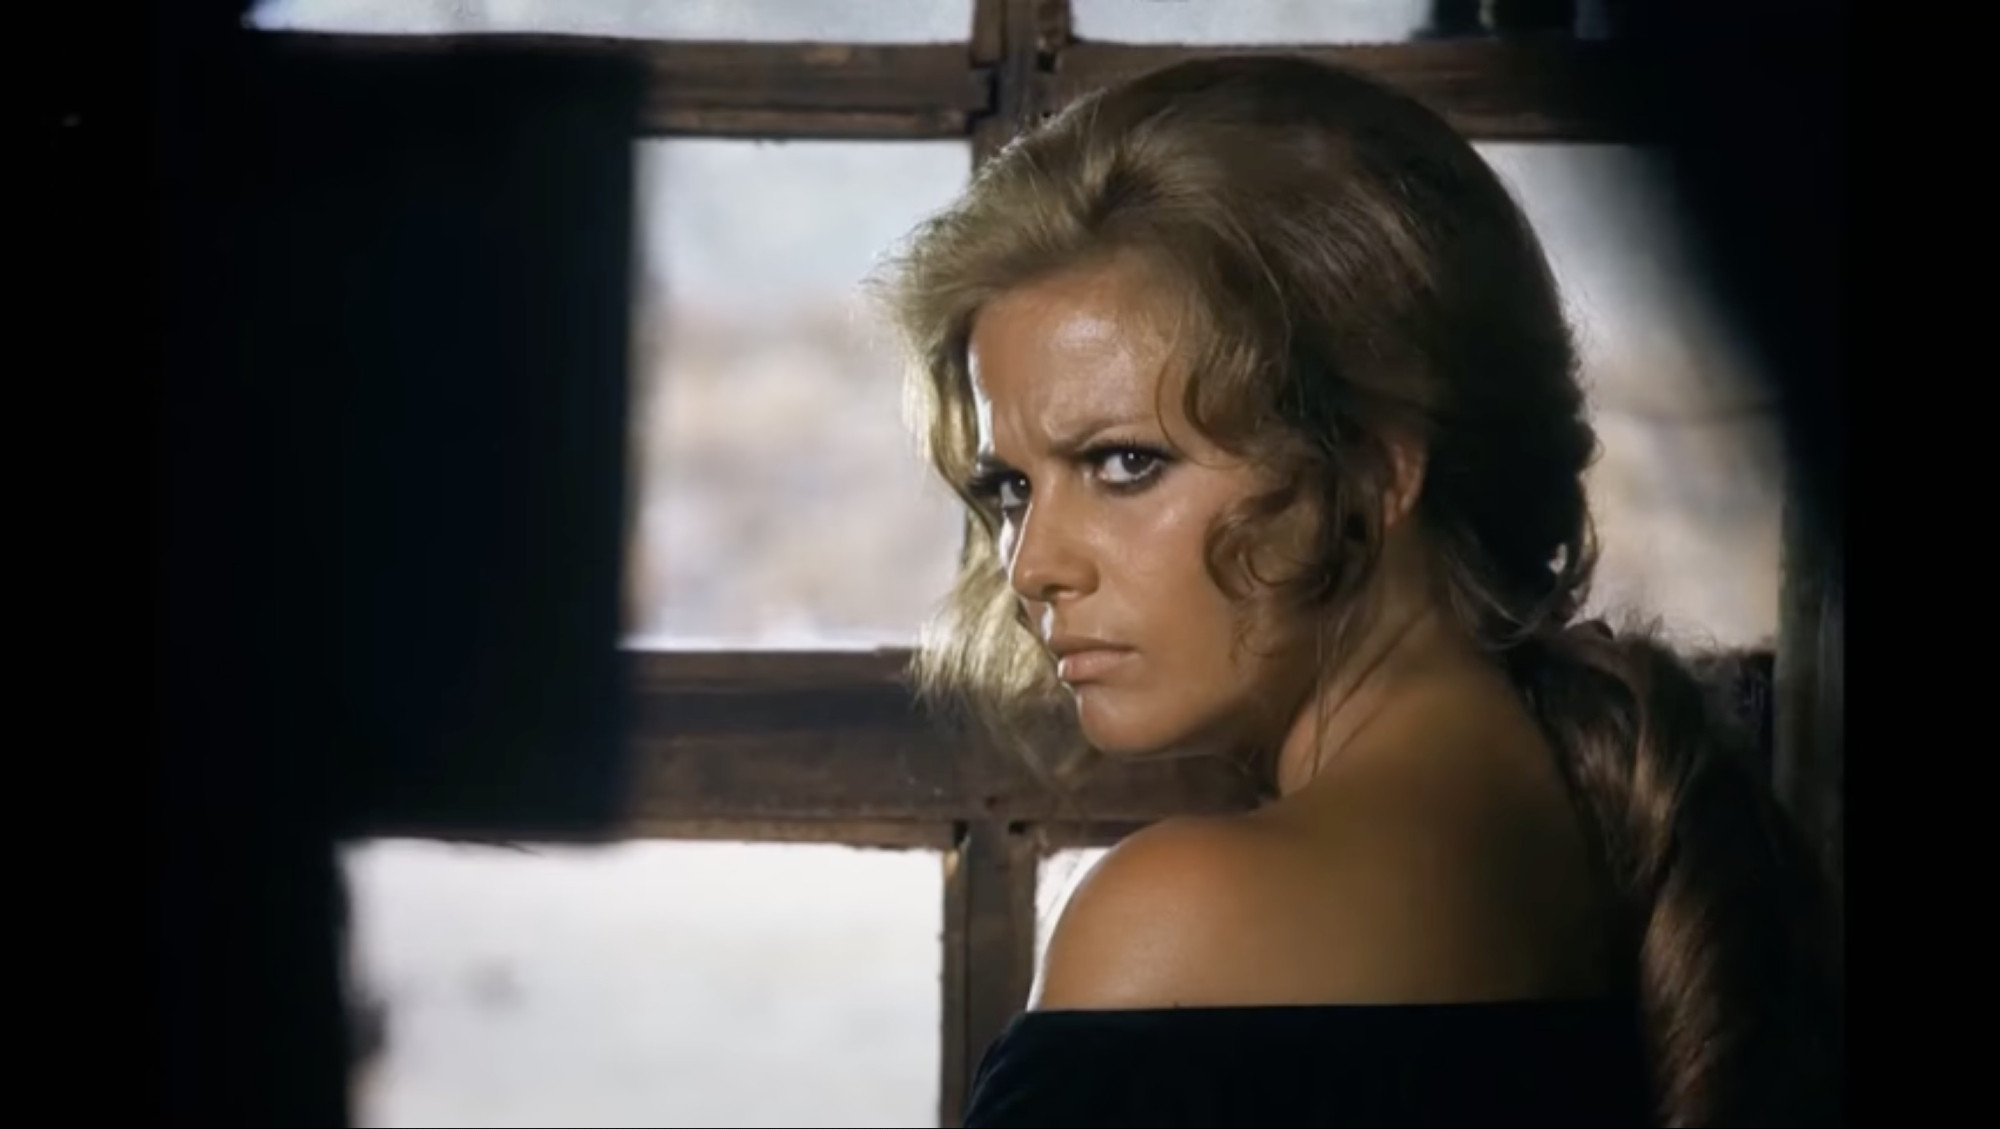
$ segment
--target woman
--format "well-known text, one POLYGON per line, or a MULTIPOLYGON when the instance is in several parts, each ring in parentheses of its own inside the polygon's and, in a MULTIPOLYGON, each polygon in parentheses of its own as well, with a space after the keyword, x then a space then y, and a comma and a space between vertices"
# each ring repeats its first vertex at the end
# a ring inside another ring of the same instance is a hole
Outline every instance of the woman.
POLYGON ((1031 1006, 986 1055, 966 1125, 1810 1125, 1837 1118, 1837 997, 1815 869, 1735 733, 1708 710, 1700 683, 1655 641, 1575 621, 1595 559, 1582 475, 1595 450, 1571 339, 1543 253, 1512 199, 1472 148, 1426 109, 1356 76, 1306 60, 1259 56, 1185 62, 1084 100, 991 159, 959 202, 921 227, 897 264, 892 300, 917 360, 913 392, 930 458, 978 517, 956 591, 918 658, 924 688, 1045 753, 1051 701, 1077 747, 1108 756, 1216 755, 1240 759, 1269 784, 1269 802, 1241 816, 1168 820, 1124 841, 1078 886, 1053 933, 1031 1006))

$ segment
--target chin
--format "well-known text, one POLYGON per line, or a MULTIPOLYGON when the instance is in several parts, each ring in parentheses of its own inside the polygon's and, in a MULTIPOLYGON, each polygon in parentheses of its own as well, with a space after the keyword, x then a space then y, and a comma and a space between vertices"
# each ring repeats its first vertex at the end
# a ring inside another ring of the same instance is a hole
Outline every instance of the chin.
POLYGON ((1176 714, 1160 702, 1107 692, 1102 687, 1088 686, 1075 691, 1079 727, 1092 748, 1106 756, 1119 759, 1152 757, 1174 753, 1185 746, 1196 727, 1179 724, 1176 714))

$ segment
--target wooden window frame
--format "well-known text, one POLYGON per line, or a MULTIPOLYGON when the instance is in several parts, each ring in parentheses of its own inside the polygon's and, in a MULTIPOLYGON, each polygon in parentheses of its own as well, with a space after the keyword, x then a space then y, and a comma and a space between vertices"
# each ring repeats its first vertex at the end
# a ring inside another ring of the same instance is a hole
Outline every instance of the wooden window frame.
MULTIPOLYGON (((1056 797, 1007 755, 951 735, 919 714, 903 679, 907 652, 636 652, 635 779, 628 820, 616 837, 819 843, 939 851, 943 857, 944 955, 940 1125, 955 1126, 982 1049, 1025 1002, 1033 971, 1038 862, 1053 847, 1108 845, 1140 825, 1175 814, 1240 809, 1252 801, 1240 778, 1202 762, 1109 766, 1074 797, 1056 797)), ((1069 0, 976 0, 968 40, 949 44, 661 42, 525 35, 483 36, 558 52, 634 59, 647 76, 640 137, 881 140, 968 139, 975 164, 1064 101, 1121 76, 1180 59, 1232 51, 1299 52, 1356 66, 1414 94, 1476 141, 1646 143, 1658 132, 1605 81, 1633 63, 1619 43, 1540 37, 1432 41, 1379 45, 1187 46, 1086 43, 1072 35, 1069 0)), ((1806 545, 1803 531, 1788 522, 1779 662, 1779 783, 1838 855, 1840 746, 1839 564, 1806 545)), ((374 54, 439 49, 440 36, 345 36, 285 32, 315 49, 374 54)), ((378 826, 374 835, 428 837, 429 828, 378 826)))

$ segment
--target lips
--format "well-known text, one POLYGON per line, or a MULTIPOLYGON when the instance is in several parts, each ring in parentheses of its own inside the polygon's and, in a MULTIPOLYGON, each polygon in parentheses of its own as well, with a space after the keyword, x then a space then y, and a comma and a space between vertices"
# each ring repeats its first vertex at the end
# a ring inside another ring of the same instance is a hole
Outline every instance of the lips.
POLYGON ((1101 638, 1069 635, 1059 635, 1049 640, 1048 649, 1056 657, 1058 677, 1065 683, 1072 685, 1100 680, 1112 674, 1133 656, 1132 649, 1101 638))
POLYGON ((1132 656, 1131 650, 1118 648, 1095 648, 1075 651, 1060 657, 1057 666, 1057 673, 1061 681, 1072 686, 1101 680, 1113 673, 1132 656))

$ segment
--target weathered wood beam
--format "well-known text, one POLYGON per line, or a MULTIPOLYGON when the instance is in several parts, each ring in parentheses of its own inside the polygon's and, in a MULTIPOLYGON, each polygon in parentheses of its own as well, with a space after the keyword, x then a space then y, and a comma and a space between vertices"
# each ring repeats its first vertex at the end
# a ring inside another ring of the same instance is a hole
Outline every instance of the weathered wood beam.
POLYGON ((668 108, 649 110, 644 124, 647 138, 708 137, 767 140, 876 140, 889 141, 963 139, 970 130, 965 115, 956 111, 873 111, 739 108, 668 108))
POLYGON ((819 820, 804 822, 762 822, 705 820, 685 821, 640 821, 624 825, 621 838, 691 841, 779 843, 838 846, 890 850, 948 850, 954 842, 952 826, 944 824, 881 821, 819 820))
POLYGON ((1476 39, 1370 45, 1200 46, 1103 44, 1071 40, 1066 5, 1053 0, 992 0, 979 6, 968 43, 910 45, 643 41, 536 35, 397 36, 266 33, 297 50, 374 54, 477 51, 498 47, 625 60, 642 69, 647 90, 639 129, 646 136, 713 135, 756 137, 902 138, 990 136, 986 148, 1080 94, 1132 74, 1184 59, 1223 52, 1296 52, 1354 65, 1412 93, 1440 111, 1465 133, 1479 140, 1645 141, 1656 131, 1621 93, 1631 65, 1627 50, 1612 41, 1476 39))
POLYGON ((945 857, 944 1063, 940 1100, 940 1125, 957 1127, 981 1056, 1006 1025, 1025 1006, 1032 985, 1036 930, 1036 882, 1040 855, 1032 838, 1021 830, 989 820, 962 826, 959 842, 945 857))
MULTIPOLYGON (((648 75, 648 92, 641 118, 649 132, 675 133, 700 120, 700 111, 757 111, 774 123, 782 109, 800 117, 822 115, 857 126, 873 124, 883 137, 961 137, 969 135, 973 117, 990 109, 993 99, 990 73, 972 64, 965 45, 894 45, 673 43, 646 45, 643 60, 648 75)), ((760 133, 748 119, 746 133, 760 133)))
POLYGON ((1074 43, 1059 53, 1042 102, 1052 109, 1121 78, 1185 59, 1227 53, 1295 53, 1357 68, 1409 93, 1445 116, 1458 130, 1477 141, 1641 142, 1654 138, 1657 129, 1630 94, 1628 51, 1613 43, 1566 40, 1479 40, 1432 41, 1377 45, 1235 47, 1074 43))
POLYGON ((952 731, 923 714, 903 678, 908 656, 900 653, 649 653, 636 655, 632 822, 688 821, 810 822, 828 820, 953 823, 986 821, 1134 824, 1181 812, 1236 810, 1252 802, 1246 779, 1226 765, 1199 760, 1107 765, 1067 793, 1045 784, 1018 758, 952 731))
POLYGON ((982 162, 1053 109, 1045 104, 1049 69, 1072 41, 1070 4, 1065 0, 976 0, 972 46, 974 60, 993 72, 993 104, 974 126, 975 162, 982 162))
POLYGON ((974 117, 991 109, 991 73, 972 64, 966 45, 910 45, 648 41, 562 36, 491 34, 461 37, 348 35, 272 32, 290 50, 369 56, 460 53, 505 50, 603 58, 640 68, 646 86, 639 126, 643 135, 712 134, 796 137, 966 137, 974 117))

